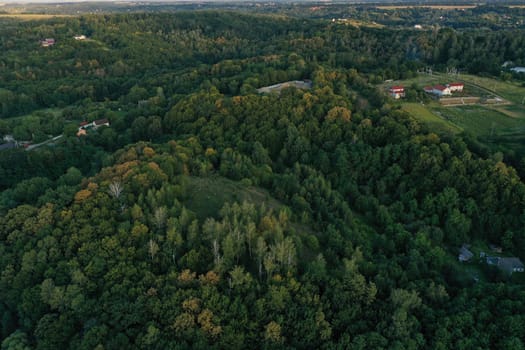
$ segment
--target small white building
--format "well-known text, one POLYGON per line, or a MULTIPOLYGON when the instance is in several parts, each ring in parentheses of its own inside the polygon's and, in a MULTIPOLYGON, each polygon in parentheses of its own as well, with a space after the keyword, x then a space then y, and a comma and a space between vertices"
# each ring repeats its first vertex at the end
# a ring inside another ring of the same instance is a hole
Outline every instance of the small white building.
POLYGON ((80 35, 78 36, 74 36, 74 39, 79 41, 86 40, 86 36, 84 35, 80 35))

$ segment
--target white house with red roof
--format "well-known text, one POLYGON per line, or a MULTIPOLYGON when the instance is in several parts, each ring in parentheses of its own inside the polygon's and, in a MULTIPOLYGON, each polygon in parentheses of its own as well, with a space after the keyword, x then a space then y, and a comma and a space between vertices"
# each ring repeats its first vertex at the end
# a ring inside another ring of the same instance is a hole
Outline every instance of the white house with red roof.
POLYGON ((405 90, 403 86, 393 86, 389 89, 389 93, 394 99, 398 99, 402 97, 405 97, 405 90))
POLYGON ((438 85, 440 84, 433 86, 433 93, 439 96, 439 97, 452 95, 451 94, 451 91, 449 87, 442 85, 438 85))
POLYGON ((42 47, 46 47, 53 46, 55 43, 55 39, 53 38, 47 38, 43 40, 40 43, 42 47))
POLYGON ((450 92, 462 92, 464 87, 464 84, 462 83, 457 82, 453 83, 447 84, 448 89, 449 87, 450 92))

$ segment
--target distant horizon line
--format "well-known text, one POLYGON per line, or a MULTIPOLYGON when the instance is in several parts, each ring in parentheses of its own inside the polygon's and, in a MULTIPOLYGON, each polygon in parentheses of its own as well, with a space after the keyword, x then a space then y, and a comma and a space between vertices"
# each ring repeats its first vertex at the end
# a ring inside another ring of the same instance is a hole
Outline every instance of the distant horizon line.
POLYGON ((0 7, 6 5, 37 5, 42 4, 59 5, 63 5, 83 3, 137 3, 141 4, 156 3, 251 3, 255 2, 298 3, 302 2, 307 3, 329 3, 340 4, 345 3, 362 4, 367 3, 378 4, 401 5, 405 4, 430 5, 430 4, 437 5, 455 4, 460 5, 482 5, 494 3, 508 5, 525 4, 525 0, 485 0, 479 1, 461 0, 457 1, 451 0, 366 0, 69 0, 65 1, 49 0, 0 0, 0 7))

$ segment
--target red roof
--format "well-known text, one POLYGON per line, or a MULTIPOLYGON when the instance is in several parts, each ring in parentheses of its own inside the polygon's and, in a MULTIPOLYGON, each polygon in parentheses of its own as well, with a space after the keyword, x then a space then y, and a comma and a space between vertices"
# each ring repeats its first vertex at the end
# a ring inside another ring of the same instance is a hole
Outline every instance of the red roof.
POLYGON ((425 92, 427 90, 433 90, 433 87, 431 86, 425 86, 424 88, 425 92))
POLYGON ((105 119, 96 120, 95 119, 94 124, 97 125, 109 124, 109 123, 108 119, 104 118, 105 119))
POLYGON ((392 91, 404 91, 404 87, 402 86, 394 86, 389 89, 392 91))
POLYGON ((84 126, 88 124, 88 122, 87 121, 83 121, 78 125, 83 126, 84 126))
POLYGON ((443 91, 448 88, 442 85, 436 85, 435 84, 434 89, 438 90, 443 91))
POLYGON ((464 86, 464 84, 462 83, 450 83, 449 86, 464 86))

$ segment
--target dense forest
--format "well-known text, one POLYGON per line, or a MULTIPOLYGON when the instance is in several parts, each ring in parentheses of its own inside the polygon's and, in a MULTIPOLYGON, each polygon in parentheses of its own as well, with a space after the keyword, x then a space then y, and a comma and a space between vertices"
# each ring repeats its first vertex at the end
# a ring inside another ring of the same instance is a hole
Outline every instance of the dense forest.
POLYGON ((463 244, 500 247, 507 255, 525 259, 525 183, 501 153, 493 153, 468 134, 439 133, 402 111, 376 84, 385 80, 414 76, 424 67, 460 67, 472 73, 500 76, 504 61, 525 65, 523 29, 478 30, 445 28, 421 31, 353 26, 325 20, 223 11, 88 15, 24 21, 0 17, 0 134, 37 143, 62 134, 58 141, 28 151, 23 148, 0 150, 0 349, 433 349, 523 349, 525 345, 525 281, 521 273, 507 274, 483 263, 457 263, 458 250, 463 244), (257 88, 292 80, 312 80, 311 89, 284 88, 278 93, 260 94, 257 88), (79 122, 107 119, 110 124, 77 137, 79 122), (55 44, 44 48, 39 41, 53 37, 55 44))

